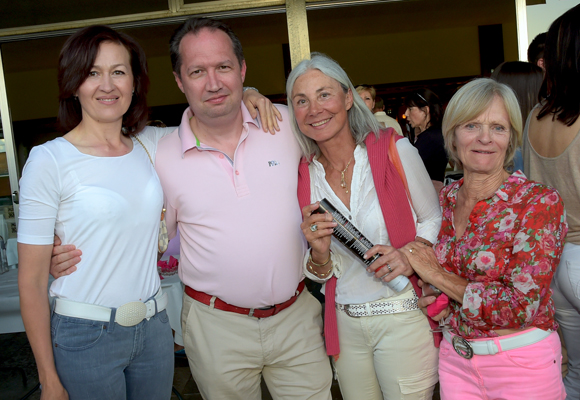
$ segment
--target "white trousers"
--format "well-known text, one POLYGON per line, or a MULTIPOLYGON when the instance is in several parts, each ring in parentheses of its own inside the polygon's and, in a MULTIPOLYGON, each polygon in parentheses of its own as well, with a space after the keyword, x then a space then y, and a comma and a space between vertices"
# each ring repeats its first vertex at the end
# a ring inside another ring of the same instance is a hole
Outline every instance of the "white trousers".
POLYGON ((263 376, 273 399, 318 400, 331 400, 332 373, 329 360, 325 352, 322 335, 321 304, 305 289, 292 306, 271 317, 262 319, 215 309, 184 295, 182 317, 184 345, 192 374, 204 399, 209 400, 261 400, 260 381, 263 376))
POLYGON ((551 287, 553 291, 553 297, 556 309, 556 319, 561 328, 563 338, 566 346, 568 357, 568 373, 564 380, 568 400, 576 400, 580 399, 580 246, 570 243, 566 243, 563 252, 559 265, 556 270, 551 287))
MULTIPOLYGON (((340 357, 334 364, 335 370, 344 400, 389 400, 393 399, 416 400, 431 400, 435 384, 438 380, 438 348, 434 347, 433 336, 427 319, 419 309, 403 313, 356 318, 348 316, 344 311, 338 311, 337 318, 340 347, 340 357)), ((397 299, 412 296, 412 291, 404 294, 391 299, 397 299)))

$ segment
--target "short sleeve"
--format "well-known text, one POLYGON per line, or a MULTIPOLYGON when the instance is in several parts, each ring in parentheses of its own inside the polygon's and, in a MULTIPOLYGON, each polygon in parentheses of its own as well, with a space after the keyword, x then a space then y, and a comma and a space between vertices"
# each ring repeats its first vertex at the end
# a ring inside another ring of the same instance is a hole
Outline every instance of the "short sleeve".
POLYGON ((27 244, 42 245, 54 244, 54 230, 61 197, 61 183, 58 166, 54 155, 43 146, 33 148, 25 165, 20 183, 20 200, 19 213, 18 242, 27 244))
POLYGON ((163 128, 157 127, 147 126, 135 137, 139 139, 148 152, 151 158, 153 163, 155 163, 155 157, 156 153, 157 145, 160 139, 176 130, 176 127, 167 127, 163 128))

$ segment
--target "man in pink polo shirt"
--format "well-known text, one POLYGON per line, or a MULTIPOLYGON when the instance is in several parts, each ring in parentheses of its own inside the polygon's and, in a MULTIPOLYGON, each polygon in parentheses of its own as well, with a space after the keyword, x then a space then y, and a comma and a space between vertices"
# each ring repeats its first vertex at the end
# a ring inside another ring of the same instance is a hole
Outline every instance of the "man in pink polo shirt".
POLYGON ((192 373, 205 399, 260 399, 260 380, 263 376, 273 397, 280 399, 330 399, 331 371, 322 340, 321 306, 305 288, 302 279, 302 265, 306 244, 300 229, 301 214, 297 199, 297 171, 301 152, 292 134, 286 107, 277 106, 283 117, 280 131, 275 135, 264 134, 241 101, 246 67, 240 42, 233 32, 224 24, 207 19, 191 18, 176 30, 170 42, 171 58, 176 81, 189 103, 179 128, 159 142, 156 158, 156 168, 165 193, 166 220, 171 238, 179 226, 181 249, 179 274, 186 287, 182 315, 184 343, 192 373))

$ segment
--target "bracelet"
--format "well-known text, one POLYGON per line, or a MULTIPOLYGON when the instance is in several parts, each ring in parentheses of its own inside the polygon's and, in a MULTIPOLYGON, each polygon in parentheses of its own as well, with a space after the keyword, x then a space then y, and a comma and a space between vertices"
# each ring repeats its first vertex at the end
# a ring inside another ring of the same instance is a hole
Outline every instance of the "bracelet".
POLYGON ((321 267, 325 266, 330 262, 331 258, 331 254, 329 252, 329 256, 327 260, 323 263, 319 264, 314 262, 312 258, 312 256, 310 253, 308 262, 312 265, 317 267, 321 267))
POLYGON ((247 91, 248 90, 255 90, 258 94, 259 92, 259 90, 257 88, 253 87, 243 87, 243 92, 247 91))
POLYGON ((327 278, 332 272, 333 269, 332 266, 328 272, 321 274, 320 274, 314 270, 313 270, 312 266, 309 260, 309 262, 307 265, 307 270, 317 277, 323 279, 327 278))
POLYGON ((415 239, 415 241, 424 245, 428 247, 432 247, 434 246, 428 243, 428 242, 415 239))

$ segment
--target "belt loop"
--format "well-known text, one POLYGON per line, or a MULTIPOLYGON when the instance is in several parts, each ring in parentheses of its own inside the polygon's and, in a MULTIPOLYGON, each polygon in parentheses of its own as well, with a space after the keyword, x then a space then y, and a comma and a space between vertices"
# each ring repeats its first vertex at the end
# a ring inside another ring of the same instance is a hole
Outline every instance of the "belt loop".
POLYGON ((251 308, 248 314, 249 317, 253 317, 254 312, 254 308, 251 308))
POLYGON ((115 320, 116 316, 116 308, 111 308, 111 311, 109 323, 107 328, 107 332, 110 333, 112 333, 116 324, 115 320))
POLYGON ((209 307, 211 308, 215 308, 215 304, 216 296, 212 296, 210 300, 210 302, 209 307))
POLYGON ((488 350, 490 355, 494 355, 503 352, 500 342, 500 337, 495 337, 494 336, 493 341, 487 341, 488 350))

